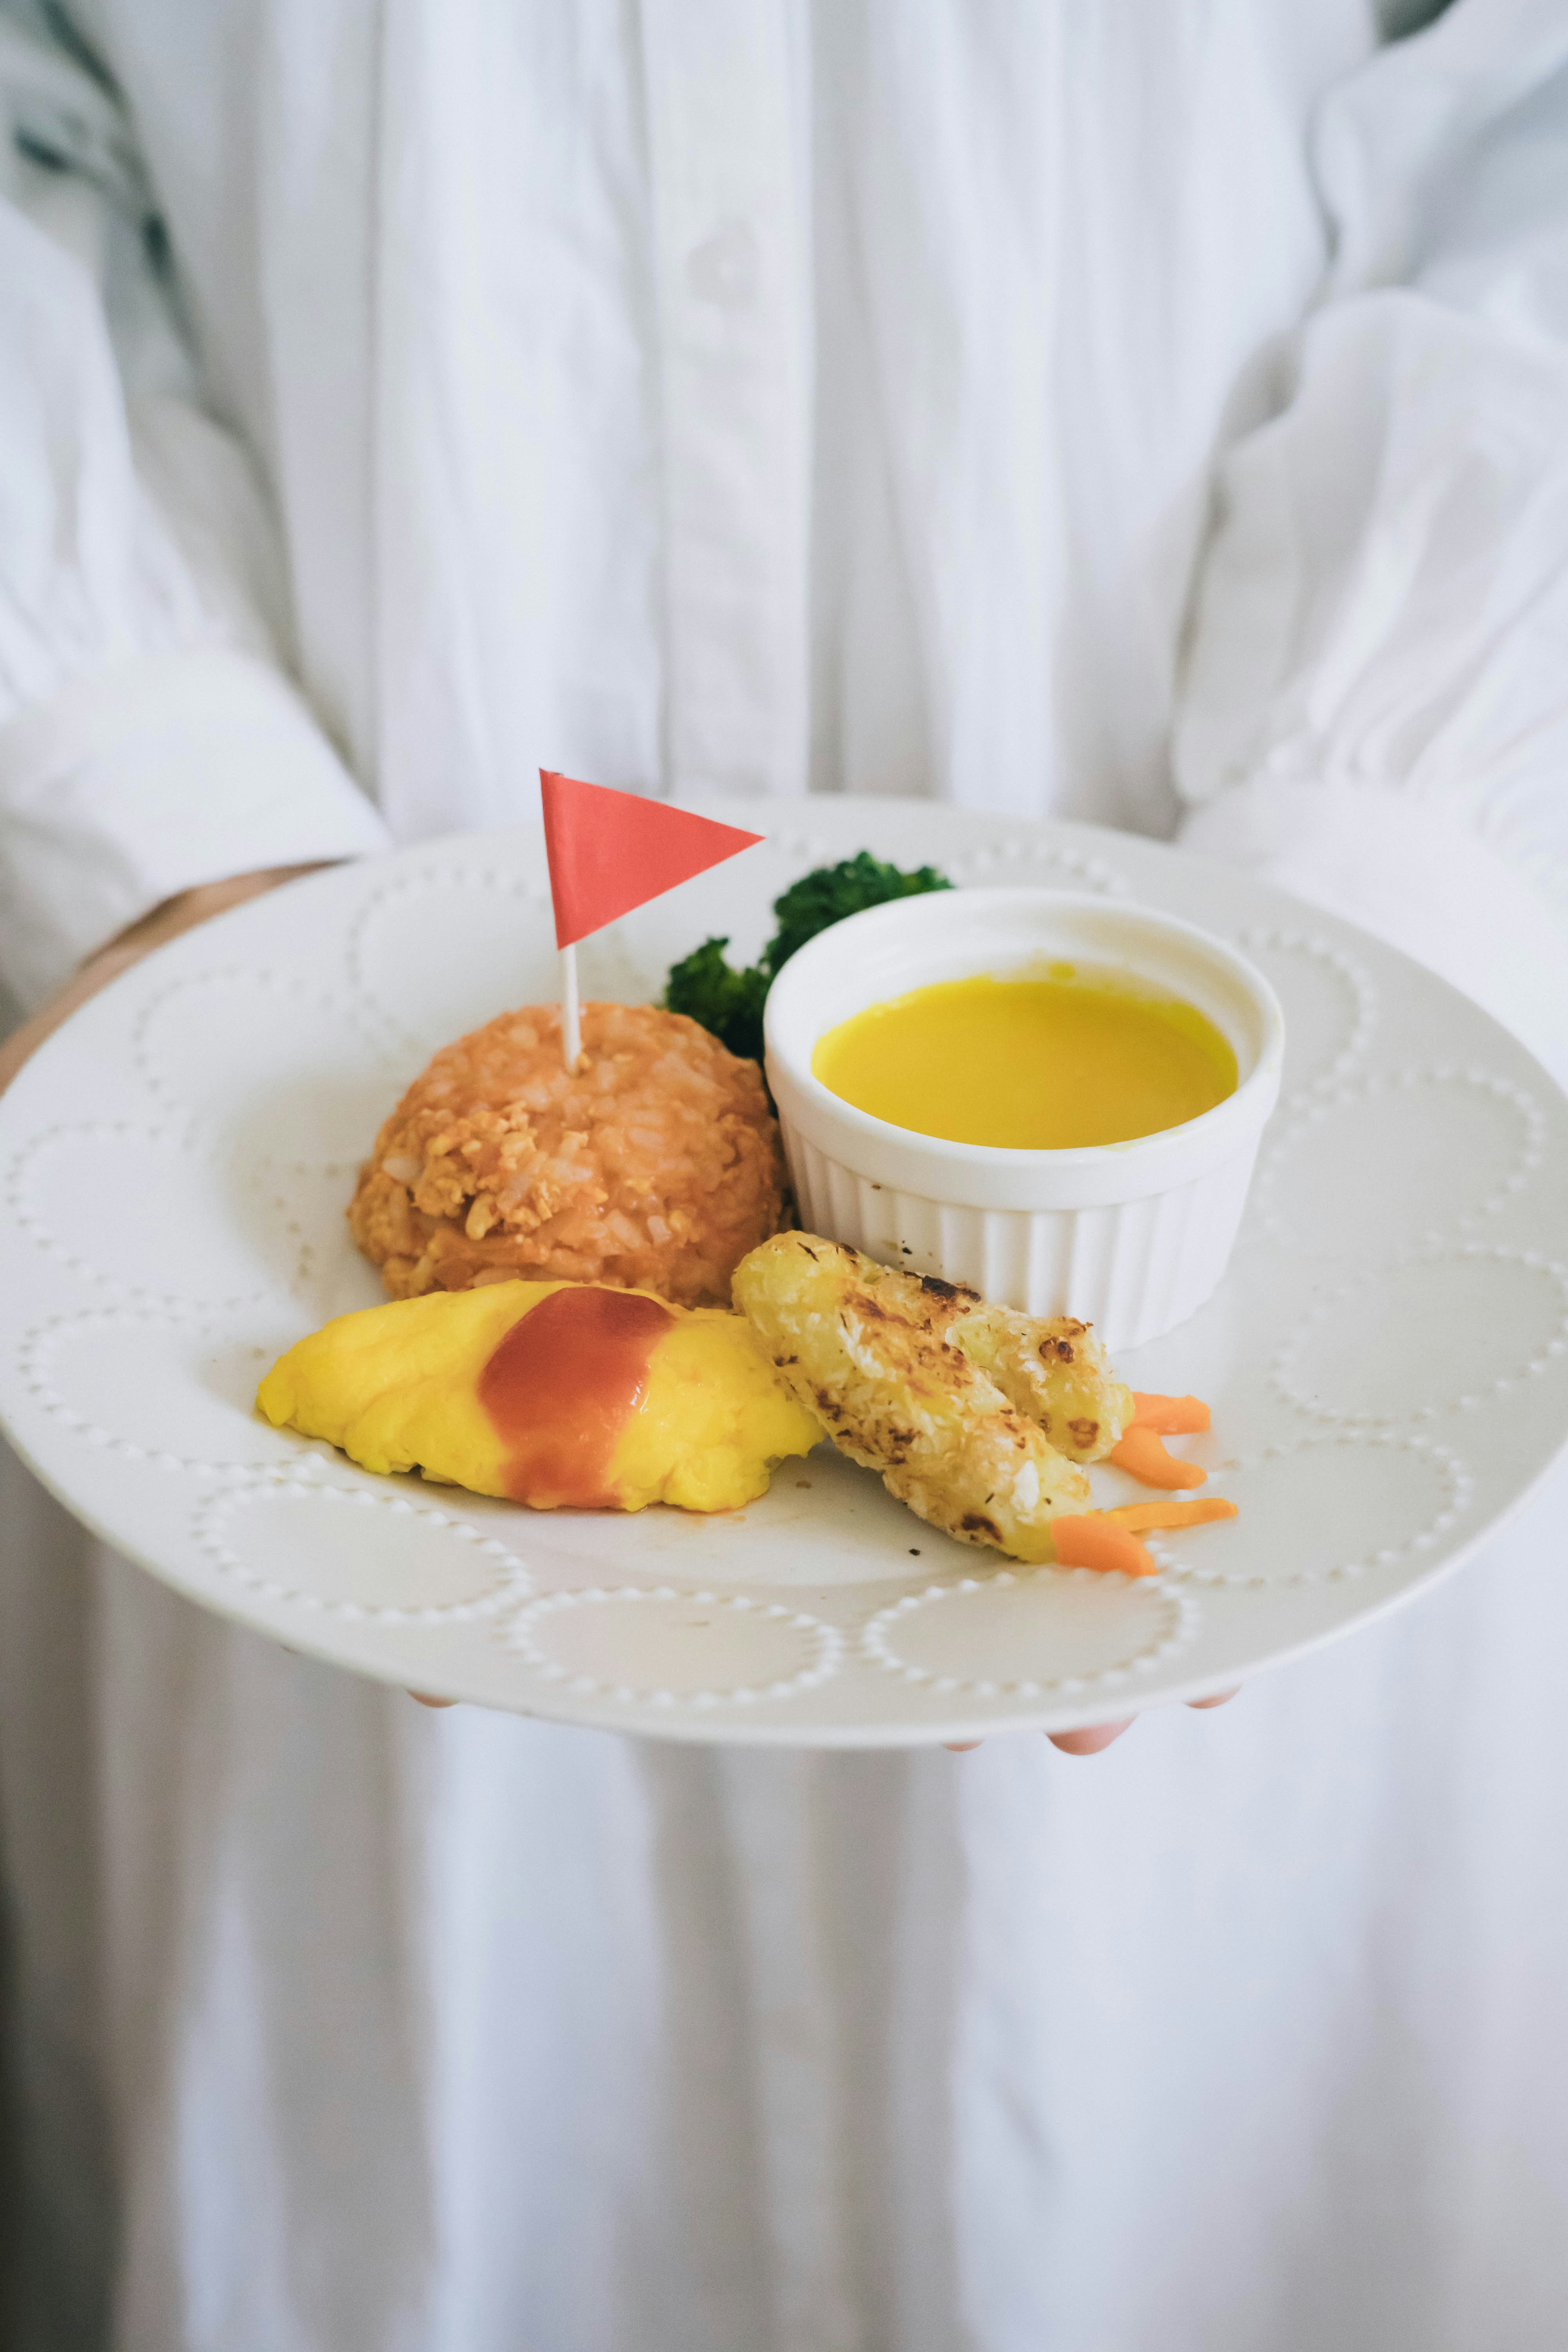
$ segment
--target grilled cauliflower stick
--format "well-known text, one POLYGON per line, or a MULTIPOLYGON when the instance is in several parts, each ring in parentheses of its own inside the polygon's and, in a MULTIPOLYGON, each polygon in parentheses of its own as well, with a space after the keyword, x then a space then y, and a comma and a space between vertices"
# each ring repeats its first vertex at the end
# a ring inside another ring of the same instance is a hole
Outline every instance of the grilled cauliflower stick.
POLYGON ((988 1305, 966 1287, 894 1275, 883 1278, 911 1283, 928 1297, 931 1327, 960 1349, 1068 1459, 1088 1463, 1106 1457, 1135 1418, 1132 1392, 1111 1373, 1103 1348, 1089 1326, 1073 1318, 1037 1318, 1009 1307, 988 1305))
MULTIPOLYGON (((1049 1524, 1055 1516, 1082 1511, 1090 1498, 1086 1474, 1048 1440, 1034 1412, 1035 1392, 1017 1372, 1014 1332, 1004 1348, 989 1318, 1007 1311, 984 1309, 973 1294, 884 1269, 850 1249, 807 1234, 778 1234, 744 1257, 733 1276, 733 1297, 796 1397, 821 1417, 840 1450, 881 1475, 889 1490, 928 1523, 968 1543, 993 1547, 1030 1563, 1053 1559, 1049 1524), (982 1367, 963 1344, 966 1320, 984 1327, 972 1335, 992 1349, 999 1378, 982 1367), (1028 1398, 1028 1410, 1010 1402, 1002 1380, 1028 1398)), ((1131 1410, 1125 1391, 1105 1375, 1092 1414, 1073 1411, 1074 1421, 1096 1420, 1095 1453, 1109 1449, 1131 1410)), ((1042 1391, 1043 1410, 1082 1403, 1084 1373, 1100 1370, 1091 1341, 1082 1361, 1052 1356, 1061 1373, 1079 1376, 1055 1406, 1042 1391)), ((1036 1356, 1058 1326, 1038 1323, 1036 1356)))

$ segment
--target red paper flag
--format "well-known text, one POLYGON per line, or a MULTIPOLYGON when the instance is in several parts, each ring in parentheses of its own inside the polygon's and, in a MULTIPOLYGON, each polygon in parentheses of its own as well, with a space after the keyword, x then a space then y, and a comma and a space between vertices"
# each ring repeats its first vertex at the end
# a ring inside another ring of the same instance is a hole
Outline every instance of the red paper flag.
POLYGON ((565 948, 634 908, 760 841, 763 837, 642 796, 586 783, 542 769, 544 828, 559 948, 565 948))

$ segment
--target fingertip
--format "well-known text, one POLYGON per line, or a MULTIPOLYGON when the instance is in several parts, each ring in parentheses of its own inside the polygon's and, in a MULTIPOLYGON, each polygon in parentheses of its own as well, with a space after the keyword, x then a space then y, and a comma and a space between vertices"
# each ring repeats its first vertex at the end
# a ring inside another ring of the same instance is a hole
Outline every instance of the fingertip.
POLYGON ((1087 1727, 1047 1736, 1052 1745, 1064 1754, 1076 1757, 1091 1756, 1101 1752, 1130 1728, 1131 1719, 1120 1722, 1087 1727))

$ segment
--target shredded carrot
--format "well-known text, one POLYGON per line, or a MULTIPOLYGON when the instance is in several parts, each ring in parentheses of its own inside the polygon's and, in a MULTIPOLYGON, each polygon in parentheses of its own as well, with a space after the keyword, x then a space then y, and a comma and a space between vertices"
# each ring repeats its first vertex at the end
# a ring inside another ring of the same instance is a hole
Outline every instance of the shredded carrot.
POLYGON ((1133 1425, 1163 1435, 1206 1432, 1212 1424, 1209 1405, 1191 1395, 1179 1397, 1133 1391, 1133 1425))
POLYGON ((1052 1519, 1050 1529, 1058 1565, 1068 1568, 1084 1568, 1104 1572, 1119 1572, 1133 1578, 1158 1574, 1157 1566, 1148 1549, 1134 1533, 1101 1511, 1079 1515, 1065 1515, 1052 1519))
POLYGON ((1205 1482, 1206 1472, 1197 1465, 1181 1461, 1169 1453, 1157 1433, 1134 1422, 1109 1454, 1109 1460, 1144 1485, 1167 1489, 1177 1489, 1199 1486, 1205 1482))
POLYGON ((1173 1529, 1228 1519, 1238 1516, 1237 1505, 1218 1496, 1191 1500, 1122 1506, 1108 1511, 1105 1516, 1136 1533, 1173 1529))

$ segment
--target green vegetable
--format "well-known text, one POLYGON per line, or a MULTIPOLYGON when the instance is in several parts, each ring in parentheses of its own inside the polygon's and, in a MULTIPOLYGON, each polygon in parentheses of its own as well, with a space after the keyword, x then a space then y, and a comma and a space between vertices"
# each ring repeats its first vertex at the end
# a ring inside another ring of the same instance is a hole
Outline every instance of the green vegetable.
POLYGON ((928 866, 909 873, 876 860, 863 851, 851 859, 811 872, 784 892, 773 906, 779 929, 763 954, 763 965, 773 979, 790 957, 820 932, 847 916, 881 903, 952 887, 946 878, 928 866))
POLYGON ((736 971, 724 959, 728 938, 710 938, 669 970, 664 1001, 666 1009, 689 1016, 720 1039, 735 1055, 761 1060, 763 1051, 763 1009, 771 977, 761 966, 736 971))
POLYGON ((757 965, 737 971, 725 960, 726 938, 711 938, 668 971, 665 1008, 689 1016, 712 1033, 737 1056, 763 1059, 763 1010, 769 986, 789 958, 822 930, 865 908, 952 887, 930 866, 908 873, 861 852, 852 858, 810 873, 786 889, 773 904, 778 927, 757 965))

